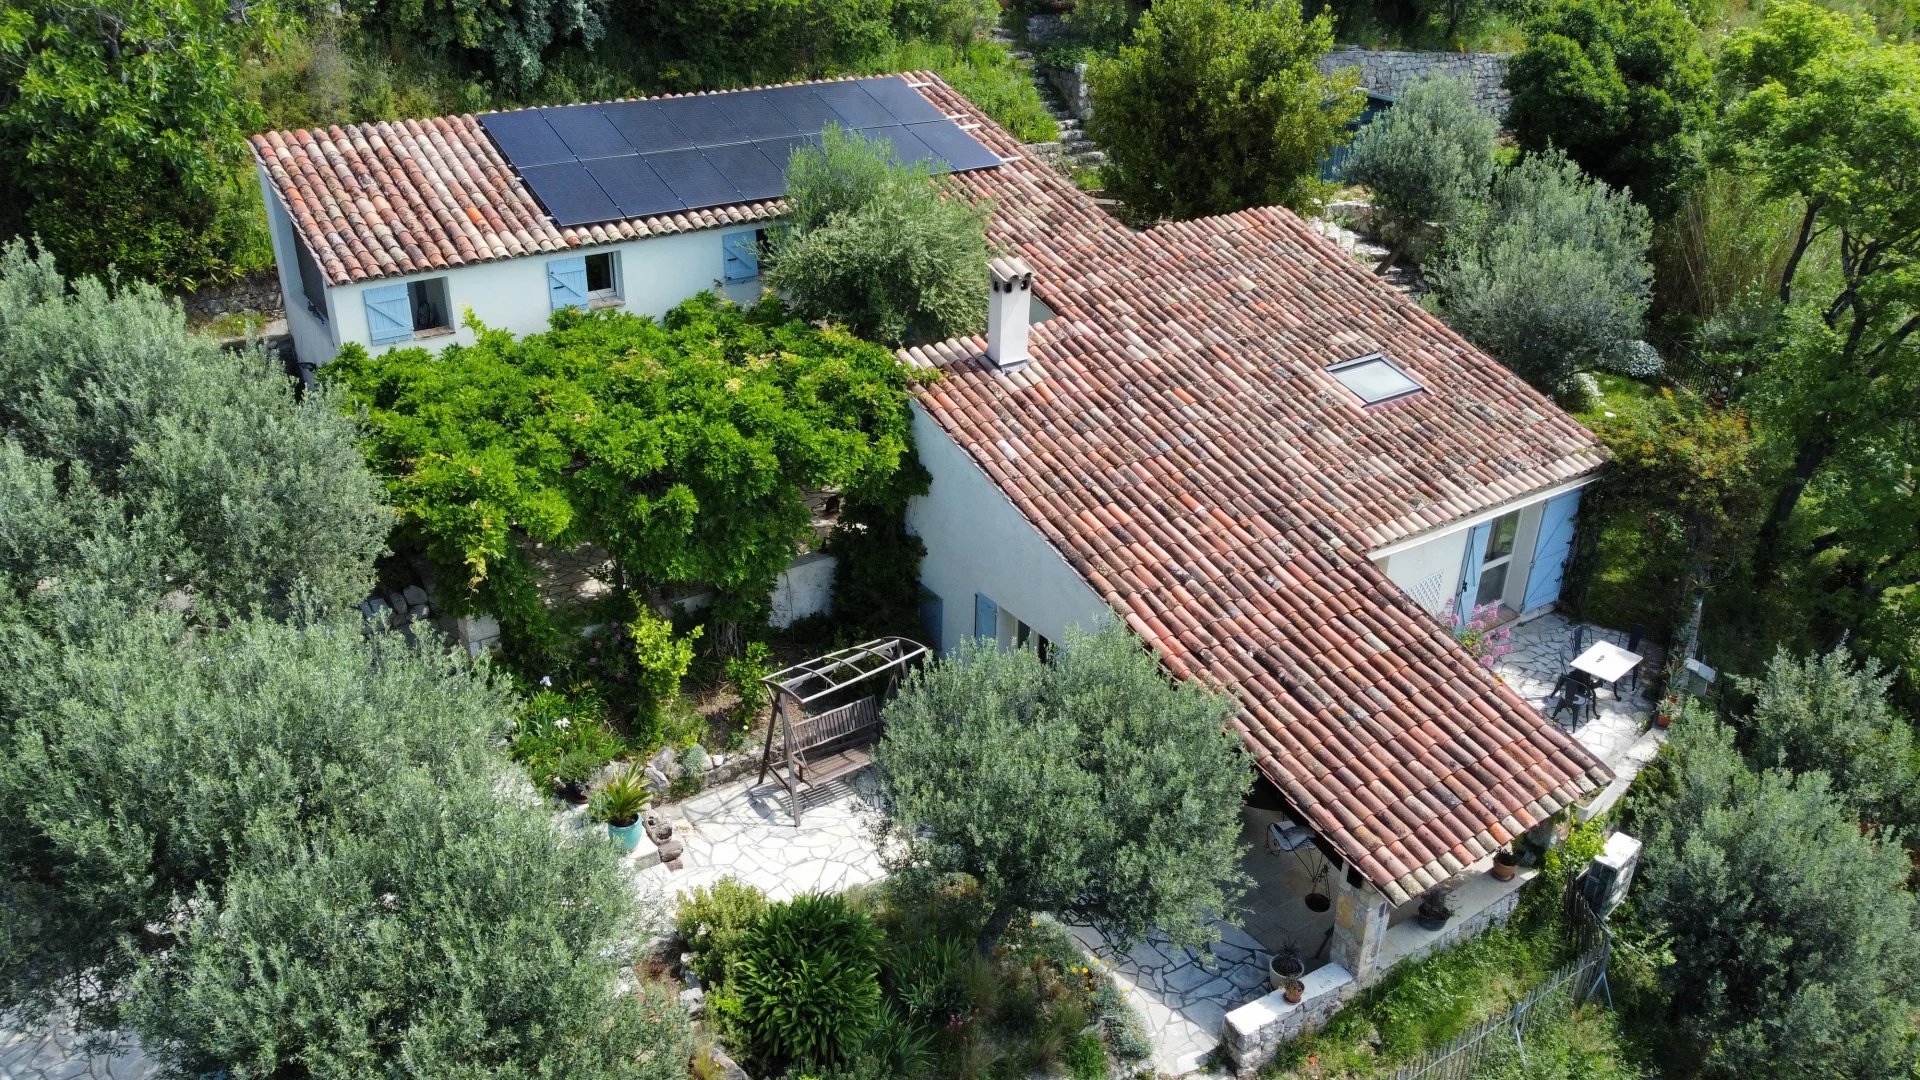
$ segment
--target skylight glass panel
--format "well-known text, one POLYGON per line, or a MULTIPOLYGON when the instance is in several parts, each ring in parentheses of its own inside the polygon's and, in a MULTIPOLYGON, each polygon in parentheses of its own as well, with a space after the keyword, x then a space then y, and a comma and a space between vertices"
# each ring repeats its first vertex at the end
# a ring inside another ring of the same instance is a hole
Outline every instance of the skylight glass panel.
POLYGON ((1336 365, 1327 370, 1331 375, 1368 404, 1378 403, 1425 389, 1405 372, 1381 355, 1375 354, 1336 365))

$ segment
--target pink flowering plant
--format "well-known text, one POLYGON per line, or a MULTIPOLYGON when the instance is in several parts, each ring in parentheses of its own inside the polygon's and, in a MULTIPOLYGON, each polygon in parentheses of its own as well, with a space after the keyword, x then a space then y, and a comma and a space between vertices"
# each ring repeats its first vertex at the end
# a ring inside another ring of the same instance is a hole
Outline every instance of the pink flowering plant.
POLYGON ((1492 669, 1499 660, 1512 652, 1511 626, 1498 623, 1499 604, 1491 603, 1477 607, 1464 619, 1450 603, 1443 614, 1444 621, 1457 640, 1484 667, 1492 669))

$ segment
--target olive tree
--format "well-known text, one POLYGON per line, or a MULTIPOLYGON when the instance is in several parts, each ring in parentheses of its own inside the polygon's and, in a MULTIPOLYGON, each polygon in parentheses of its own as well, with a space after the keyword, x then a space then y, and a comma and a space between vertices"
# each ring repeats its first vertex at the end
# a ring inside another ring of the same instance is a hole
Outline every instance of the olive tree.
POLYGON ((289 610, 300 605, 356 602, 371 588, 373 558, 383 549, 391 518, 356 443, 355 426, 324 392, 297 399, 292 381, 256 349, 235 355, 188 331, 181 308, 150 285, 63 278, 50 258, 16 242, 0 251, 0 477, 9 496, 0 500, 0 596, 81 616, 102 617, 176 593, 204 611, 289 610))
POLYGON ((69 1014, 96 1040, 122 1029, 138 1034, 149 1054, 184 1076, 224 1068, 234 1075, 444 1075, 669 1077, 684 1068, 684 1019, 614 993, 626 947, 644 928, 609 856, 559 837, 542 811, 511 796, 492 743, 504 735, 514 702, 463 654, 417 648, 399 631, 366 632, 357 617, 335 622, 244 621, 201 635, 176 616, 148 613, 80 642, 55 642, 11 628, 0 643, 0 896, 0 1010, 32 1022, 69 1014))
POLYGON ((1528 156, 1494 182, 1492 207, 1450 230, 1438 259, 1428 269, 1432 308, 1452 326, 1544 393, 1560 393, 1575 371, 1622 360, 1640 337, 1650 295, 1651 271, 1646 256, 1650 235, 1649 214, 1628 196, 1584 175, 1576 164, 1556 152, 1528 156))
POLYGON ((1234 702, 1191 683, 1172 683, 1137 639, 1116 624, 1089 636, 1075 632, 1045 661, 1030 649, 1001 650, 987 638, 965 643, 912 677, 886 712, 887 731, 876 757, 896 873, 935 878, 964 873, 977 881, 990 908, 977 945, 988 953, 1017 916, 1045 912, 1086 920, 1115 942, 1136 939, 1157 928, 1181 944, 1208 944, 1245 884, 1237 867, 1240 803, 1250 777, 1226 724, 1234 702))
POLYGON ((766 281, 805 317, 844 324, 858 336, 890 345, 939 340, 974 332, 984 326, 988 252, 985 230, 990 208, 969 202, 923 167, 896 164, 888 144, 829 128, 820 147, 800 147, 788 165, 787 224, 774 232, 766 281))
POLYGON ((1378 231, 1394 246, 1375 271, 1384 275, 1412 246, 1424 241, 1435 228, 1442 229, 1486 200, 1493 174, 1497 124, 1493 116, 1477 106, 1464 80, 1436 75, 1416 82, 1395 101, 1394 107, 1363 129, 1353 142, 1345 167, 1345 179, 1369 188, 1378 231))
POLYGON ((1736 752, 1730 730, 1704 715, 1675 729, 1672 787, 1646 812, 1647 845, 1642 874, 1636 885, 1638 913, 1668 956, 1659 976, 1670 994, 1674 1018, 1709 1077, 1901 1075, 1913 1063, 1920 988, 1911 975, 1920 965, 1920 915, 1907 881, 1911 868, 1900 846, 1866 836, 1820 772, 1753 771, 1736 752))

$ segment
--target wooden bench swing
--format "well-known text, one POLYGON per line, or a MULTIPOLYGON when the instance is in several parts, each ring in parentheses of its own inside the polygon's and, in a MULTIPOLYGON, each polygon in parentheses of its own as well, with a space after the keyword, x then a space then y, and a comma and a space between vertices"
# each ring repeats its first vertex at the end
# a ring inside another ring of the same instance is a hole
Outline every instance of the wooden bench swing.
POLYGON ((926 647, 903 637, 884 637, 784 668, 762 679, 772 694, 774 721, 769 726, 759 783, 771 773, 786 793, 796 826, 801 820, 801 791, 853 773, 871 762, 873 748, 881 732, 881 708, 896 693, 905 674, 930 653, 926 647), (772 745, 776 726, 780 731, 782 746, 777 759, 772 745))

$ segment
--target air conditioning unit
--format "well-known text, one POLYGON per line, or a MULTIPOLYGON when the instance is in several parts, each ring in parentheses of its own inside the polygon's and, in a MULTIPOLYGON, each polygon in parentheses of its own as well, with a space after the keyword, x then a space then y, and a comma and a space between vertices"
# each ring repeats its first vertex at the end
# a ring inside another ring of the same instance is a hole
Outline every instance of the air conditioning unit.
POLYGON ((1603 920, 1623 901, 1631 884, 1642 848, 1642 842, 1626 834, 1617 832, 1608 838, 1601 854, 1595 857, 1582 877, 1581 886, 1584 897, 1597 915, 1603 920))

